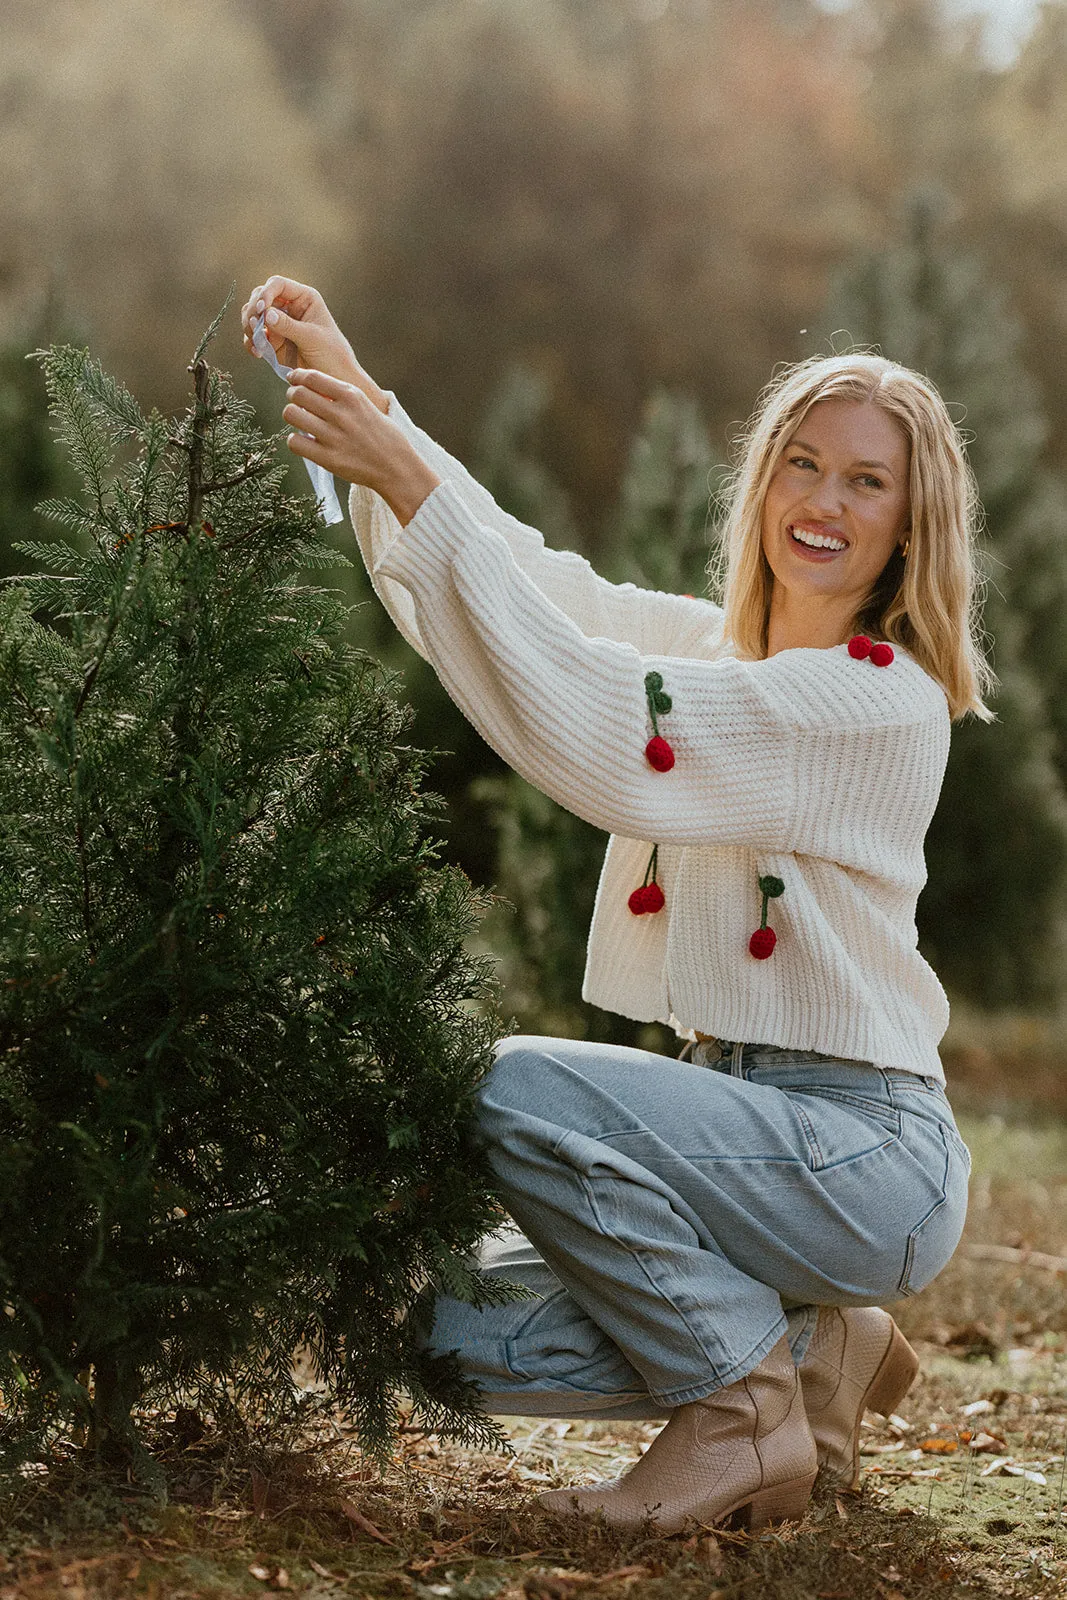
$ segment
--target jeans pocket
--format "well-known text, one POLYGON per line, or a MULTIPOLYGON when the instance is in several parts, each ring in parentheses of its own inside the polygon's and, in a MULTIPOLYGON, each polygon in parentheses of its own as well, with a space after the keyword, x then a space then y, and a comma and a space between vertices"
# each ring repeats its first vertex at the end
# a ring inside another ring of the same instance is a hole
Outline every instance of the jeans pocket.
POLYGON ((959 1242, 965 1222, 967 1205, 967 1185, 970 1163, 966 1147, 952 1129, 942 1126, 940 1130, 945 1156, 940 1192, 934 1203, 908 1235, 903 1268, 898 1286, 901 1295, 910 1296, 919 1292, 935 1278, 949 1261, 959 1242))
POLYGON ((790 1094, 789 1099, 810 1154, 809 1165, 812 1171, 823 1171, 871 1154, 892 1144, 901 1134, 901 1116, 893 1107, 817 1088, 790 1094))

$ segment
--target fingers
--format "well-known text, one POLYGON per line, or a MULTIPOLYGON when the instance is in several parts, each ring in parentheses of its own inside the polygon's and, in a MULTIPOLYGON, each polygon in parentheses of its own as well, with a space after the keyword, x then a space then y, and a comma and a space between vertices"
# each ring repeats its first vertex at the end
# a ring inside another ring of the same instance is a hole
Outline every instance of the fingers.
MULTIPOLYGON (((290 421, 290 413, 300 409, 323 420, 339 416, 342 410, 348 409, 358 391, 354 391, 350 386, 329 378, 325 374, 317 373, 313 376, 323 380, 323 387, 314 386, 304 381, 293 383, 294 374, 290 373, 290 385, 286 397, 287 403, 282 417, 290 421)), ((303 373, 301 378, 306 380, 310 375, 303 373)))
POLYGON ((317 440, 303 433, 293 433, 288 436, 287 447, 295 455, 311 461, 332 471, 335 470, 333 453, 320 444, 317 440))
POLYGON ((290 373, 290 383, 293 388, 300 387, 335 401, 348 400, 361 392, 354 386, 316 369, 293 369, 290 373))
POLYGON ((289 425, 316 436, 322 432, 324 423, 328 424, 328 419, 320 413, 305 409, 297 404, 290 403, 286 405, 282 413, 283 421, 289 425))
POLYGON ((267 333, 274 343, 285 338, 291 339, 297 344, 306 327, 300 321, 283 311, 279 310, 277 306, 273 306, 265 312, 264 320, 267 333))
POLYGON ((280 336, 291 336, 291 332, 281 335, 280 321, 284 315, 290 322, 303 320, 321 298, 313 287, 276 274, 252 290, 241 311, 243 338, 246 348, 251 348, 252 325, 261 314, 272 331, 277 330, 280 336))

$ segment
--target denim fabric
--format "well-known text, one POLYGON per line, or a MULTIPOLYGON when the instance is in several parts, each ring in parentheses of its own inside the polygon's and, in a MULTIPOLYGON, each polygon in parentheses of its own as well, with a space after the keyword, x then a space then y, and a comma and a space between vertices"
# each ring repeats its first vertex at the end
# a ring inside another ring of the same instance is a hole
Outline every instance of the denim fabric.
POLYGON ((785 1333, 799 1362, 821 1305, 864 1305, 899 1298, 923 1288, 949 1260, 963 1228, 970 1161, 941 1086, 932 1078, 765 1045, 698 1046, 693 1063, 611 1046, 521 1035, 503 1042, 479 1098, 480 1123, 508 1210, 521 1230, 491 1236, 480 1253, 482 1270, 527 1284, 537 1298, 479 1310, 442 1296, 437 1303, 430 1347, 455 1352, 494 1413, 657 1417, 743 1377, 785 1333))

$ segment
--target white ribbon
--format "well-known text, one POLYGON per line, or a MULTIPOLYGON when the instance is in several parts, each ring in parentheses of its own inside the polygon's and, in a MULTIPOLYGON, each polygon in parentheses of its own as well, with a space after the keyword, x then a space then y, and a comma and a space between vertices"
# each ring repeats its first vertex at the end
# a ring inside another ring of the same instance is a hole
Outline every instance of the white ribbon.
MULTIPOLYGON (((321 504, 323 519, 328 526, 343 520, 343 513, 336 493, 333 476, 322 466, 304 457, 304 462, 317 497, 321 504)), ((268 362, 279 377, 288 383, 291 369, 281 364, 274 349, 264 331, 265 314, 261 314, 254 322, 252 330, 252 343, 257 354, 268 362)))

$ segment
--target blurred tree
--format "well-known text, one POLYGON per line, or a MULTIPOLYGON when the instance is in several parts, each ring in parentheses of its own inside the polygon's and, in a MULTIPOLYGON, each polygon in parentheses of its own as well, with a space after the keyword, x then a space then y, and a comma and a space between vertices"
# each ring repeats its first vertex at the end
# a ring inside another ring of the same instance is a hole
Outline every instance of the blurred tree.
POLYGON ((906 243, 860 262, 837 282, 826 323, 929 375, 966 420, 972 463, 983 495, 989 579, 985 617, 1001 687, 994 702, 999 721, 991 727, 966 722, 956 729, 942 799, 928 840, 929 884, 920 901, 920 932, 934 965, 948 986, 981 1006, 1024 1005, 1057 999, 1065 981, 1065 913, 1067 909, 1067 640, 1067 549, 1062 530, 1067 517, 1067 482, 1042 459, 1047 427, 1037 387, 1021 360, 1022 331, 1002 291, 976 256, 960 248, 947 196, 936 193, 913 197, 906 208, 906 243))
POLYGON ((1062 353, 1067 340, 1067 296, 1063 290, 1067 273, 1067 5, 1049 2, 1036 9, 1036 24, 1012 70, 999 74, 985 111, 1000 155, 997 186, 1001 214, 983 229, 983 245, 1024 320, 1027 363, 1041 382, 1050 421, 1049 456, 1067 469, 1067 368, 1062 353))
POLYGON ((256 28, 228 0, 187 0, 177 9, 145 0, 53 0, 46 6, 6 0, 0 63, 0 187, 5 197, 5 227, 0 238, 0 303, 15 339, 39 298, 42 279, 52 283, 61 309, 73 324, 86 328, 108 360, 168 405, 189 348, 233 278, 250 288, 267 260, 309 271, 329 258, 341 237, 341 215, 318 168, 318 136, 287 96, 285 81, 256 28))
POLYGON ((951 14, 940 0, 856 0, 842 15, 862 93, 857 103, 851 154, 853 176, 871 205, 871 218, 881 233, 891 230, 904 198, 922 184, 940 184, 959 197, 967 209, 986 217, 999 200, 999 154, 986 112, 997 78, 982 53, 980 19, 951 14))
POLYGON ((336 303, 372 371, 394 386, 422 424, 463 455, 502 372, 520 360, 546 381, 552 396, 540 425, 546 448, 591 548, 603 532, 603 509, 614 493, 645 398, 659 384, 692 392, 717 428, 725 428, 746 406, 776 358, 792 348, 836 254, 860 237, 861 217, 834 177, 852 130, 848 116, 853 74, 837 43, 841 31, 814 0, 721 0, 661 7, 619 5, 616 0, 425 0, 403 6, 403 25, 384 31, 381 5, 355 0, 329 10, 332 45, 312 102, 334 106, 338 80, 358 113, 360 158, 345 168, 352 206, 374 219, 354 242, 353 270, 336 303))

